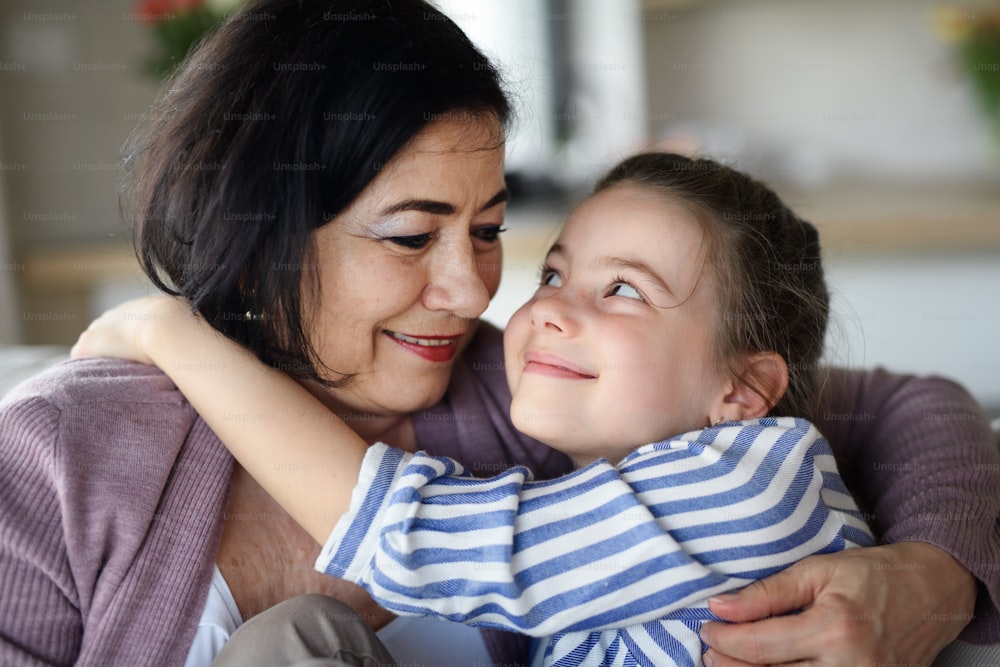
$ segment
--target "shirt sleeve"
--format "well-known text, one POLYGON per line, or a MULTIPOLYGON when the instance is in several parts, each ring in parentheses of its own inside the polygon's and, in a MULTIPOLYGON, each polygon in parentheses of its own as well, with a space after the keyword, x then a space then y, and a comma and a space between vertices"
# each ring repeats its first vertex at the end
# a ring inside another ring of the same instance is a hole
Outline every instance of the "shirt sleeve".
POLYGON ((658 619, 775 572, 811 554, 873 543, 837 473, 825 442, 808 423, 797 420, 762 420, 712 428, 640 448, 615 467, 601 460, 556 480, 533 482, 527 470, 516 467, 490 479, 474 479, 456 462, 423 454, 409 455, 379 444, 369 449, 349 514, 337 524, 317 562, 319 570, 362 584, 381 605, 399 614, 431 614, 454 621, 508 629, 535 636, 627 626, 658 619))

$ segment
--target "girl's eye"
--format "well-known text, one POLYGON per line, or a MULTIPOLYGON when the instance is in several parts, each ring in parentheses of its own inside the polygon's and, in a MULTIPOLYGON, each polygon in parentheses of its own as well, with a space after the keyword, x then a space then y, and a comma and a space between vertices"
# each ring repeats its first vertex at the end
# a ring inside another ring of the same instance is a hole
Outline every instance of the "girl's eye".
POLYGON ((554 270, 546 268, 543 268, 541 273, 540 282, 541 287, 542 286, 562 287, 562 278, 560 274, 554 270))
POLYGON ((473 230, 472 234, 474 238, 491 244, 497 242, 499 239, 499 235, 508 230, 500 225, 486 225, 473 230))
POLYGON ((609 292, 608 296, 617 296, 639 300, 643 300, 642 296, 635 287, 628 283, 623 281, 620 281, 613 284, 609 292))
POLYGON ((423 234, 404 236, 397 236, 387 237, 386 240, 398 246, 408 249, 421 249, 430 243, 432 236, 429 232, 423 234))

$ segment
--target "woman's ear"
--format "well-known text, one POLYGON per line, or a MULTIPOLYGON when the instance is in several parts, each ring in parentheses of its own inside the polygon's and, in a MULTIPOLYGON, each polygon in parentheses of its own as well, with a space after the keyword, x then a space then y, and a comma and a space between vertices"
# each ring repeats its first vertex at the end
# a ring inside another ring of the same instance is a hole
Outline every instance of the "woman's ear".
POLYGON ((765 416, 778 402, 784 394, 788 385, 788 368, 783 358, 775 352, 761 352, 749 356, 744 362, 740 376, 732 379, 727 392, 721 399, 716 407, 717 414, 712 416, 727 421, 753 419, 765 416))

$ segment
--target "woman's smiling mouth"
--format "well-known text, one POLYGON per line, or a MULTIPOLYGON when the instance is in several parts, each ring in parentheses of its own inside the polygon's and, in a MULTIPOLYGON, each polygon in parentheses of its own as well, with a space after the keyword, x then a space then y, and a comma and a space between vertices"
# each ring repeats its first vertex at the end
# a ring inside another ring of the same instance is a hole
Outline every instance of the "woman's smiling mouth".
POLYGON ((454 358, 457 351, 457 341, 461 338, 462 334, 442 336, 414 336, 391 331, 386 331, 387 336, 405 350, 431 362, 447 362, 454 358))

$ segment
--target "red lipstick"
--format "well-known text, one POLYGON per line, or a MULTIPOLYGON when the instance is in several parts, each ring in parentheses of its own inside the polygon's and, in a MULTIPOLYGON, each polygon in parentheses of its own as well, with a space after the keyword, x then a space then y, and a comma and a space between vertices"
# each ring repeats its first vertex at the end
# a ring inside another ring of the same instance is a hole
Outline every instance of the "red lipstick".
POLYGON ((428 361, 438 363, 451 361, 457 353, 457 342, 463 334, 441 336, 436 334, 435 336, 402 334, 396 332, 386 331, 386 335, 395 343, 404 349, 428 361))

